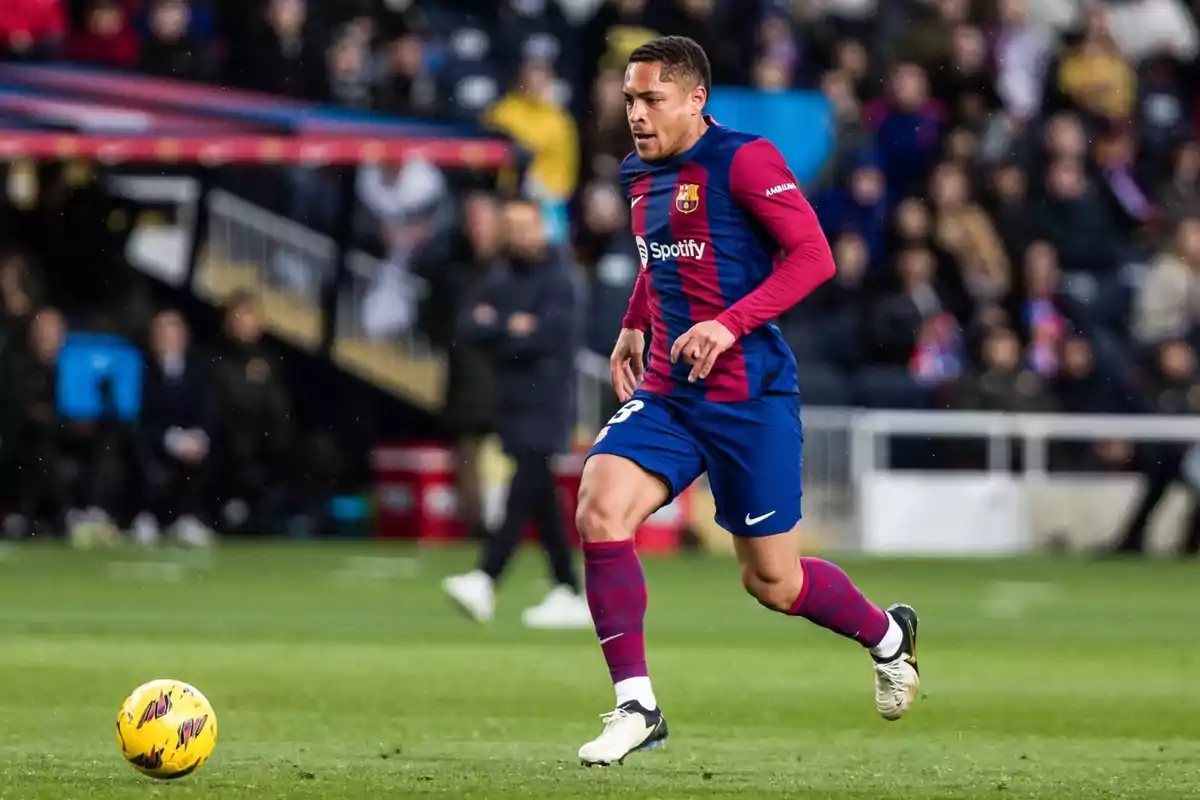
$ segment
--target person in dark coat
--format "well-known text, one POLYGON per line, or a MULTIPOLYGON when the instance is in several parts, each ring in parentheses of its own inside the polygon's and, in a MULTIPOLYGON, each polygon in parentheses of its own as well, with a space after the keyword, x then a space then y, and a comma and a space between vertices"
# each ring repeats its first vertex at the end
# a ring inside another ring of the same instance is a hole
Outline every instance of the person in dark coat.
POLYGON ((455 485, 459 514, 473 540, 489 537, 483 513, 483 488, 480 476, 482 445, 485 438, 494 432, 495 422, 494 364, 489 348, 459 334, 457 322, 461 310, 492 270, 503 246, 501 212, 498 202, 493 196, 481 192, 468 196, 463 205, 462 232, 449 259, 439 257, 417 258, 413 269, 428 282, 429 288, 422 310, 423 325, 434 347, 445 354, 447 367, 442 423, 453 444, 455 485))
MULTIPOLYGON (((1122 527, 1117 541, 1107 552, 1114 555, 1140 555, 1146 553, 1148 529, 1151 519, 1172 486, 1178 482, 1188 491, 1190 508, 1178 554, 1191 559, 1200 553, 1200 487, 1197 483, 1197 444, 1175 442, 1171 443, 1147 443, 1139 447, 1136 460, 1142 476, 1141 495, 1122 527)), ((1167 340, 1160 345, 1153 383, 1151 399, 1153 412, 1162 415, 1195 415, 1200 412, 1200 381, 1198 377, 1196 352, 1183 340, 1167 340)))
POLYGON ((591 618, 570 553, 552 466, 553 457, 568 450, 575 418, 575 355, 582 344, 585 322, 583 287, 575 263, 547 244, 543 217, 539 205, 519 198, 508 202, 504 211, 508 258, 484 280, 462 310, 459 322, 460 338, 486 344, 495 365, 496 429, 515 467, 508 494, 505 519, 499 530, 485 542, 477 569, 468 574, 450 577, 444 583, 444 589, 472 618, 488 622, 494 614, 494 588, 518 547, 528 520, 535 522, 550 564, 554 586, 542 603, 524 611, 524 624, 533 627, 590 627, 591 618))
POLYGON ((191 351, 186 323, 176 311, 162 311, 154 318, 151 329, 150 354, 145 370, 141 419, 142 445, 142 464, 146 494, 143 510, 134 520, 134 536, 141 544, 152 544, 159 539, 159 521, 171 522, 173 533, 183 543, 197 547, 210 543, 212 536, 206 502, 212 478, 211 442, 216 435, 215 399, 211 390, 211 379, 203 363, 191 351))

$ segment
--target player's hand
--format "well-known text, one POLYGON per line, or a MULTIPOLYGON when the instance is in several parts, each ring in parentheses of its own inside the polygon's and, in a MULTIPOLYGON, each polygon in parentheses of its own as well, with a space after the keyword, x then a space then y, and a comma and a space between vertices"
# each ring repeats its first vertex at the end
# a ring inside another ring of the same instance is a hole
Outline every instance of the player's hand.
POLYGON ((621 331, 610 358, 610 376, 612 385, 621 403, 627 402, 638 388, 643 376, 645 339, 643 331, 625 328, 621 331))
POLYGON ((688 378, 689 382, 705 379, 709 374, 718 356, 733 346, 737 340, 734 334, 718 321, 712 320, 697 324, 678 338, 672 346, 670 357, 672 363, 677 363, 681 357, 688 363, 693 365, 688 378))

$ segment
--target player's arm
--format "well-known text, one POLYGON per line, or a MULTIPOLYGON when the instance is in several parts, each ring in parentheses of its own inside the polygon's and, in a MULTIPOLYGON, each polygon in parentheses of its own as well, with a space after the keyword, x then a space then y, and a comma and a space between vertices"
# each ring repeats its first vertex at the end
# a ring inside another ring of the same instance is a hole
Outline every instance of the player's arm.
POLYGON ((610 356, 610 381, 619 399, 623 403, 630 399, 640 384, 644 374, 645 332, 650 326, 649 287, 649 273, 643 267, 638 274, 622 324, 622 328, 610 356))
POLYGON ((776 147, 765 139, 758 139, 741 147, 734 157, 731 170, 731 189, 736 201, 768 231, 780 248, 780 256, 771 275, 759 286, 718 316, 717 320, 737 338, 781 315, 835 274, 835 263, 827 240, 811 206, 801 192, 794 176, 776 147))
POLYGON ((647 282, 647 270, 644 268, 639 271, 622 323, 622 329, 634 330, 645 332, 650 325, 650 315, 647 282))

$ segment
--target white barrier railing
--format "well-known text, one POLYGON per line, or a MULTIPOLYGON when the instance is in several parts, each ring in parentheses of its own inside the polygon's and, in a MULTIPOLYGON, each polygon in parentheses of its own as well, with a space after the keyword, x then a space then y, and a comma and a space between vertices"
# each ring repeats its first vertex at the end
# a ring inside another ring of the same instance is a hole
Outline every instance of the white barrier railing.
MULTIPOLYGON (((1106 441, 1200 443, 1200 415, 1179 417, 993 413, 989 412, 858 410, 850 414, 850 491, 854 517, 841 544, 874 553, 973 555, 1017 554, 1047 548, 1089 549, 1113 543, 1139 492, 1136 465, 1130 463, 1124 472, 1072 473, 1049 469, 1051 443, 1106 441), (892 471, 888 462, 891 437, 980 440, 987 443, 987 460, 982 469, 892 471), (1014 444, 1021 448, 1020 471, 1016 472, 1010 458, 1014 444)), ((1186 493, 1181 491, 1154 520, 1150 536, 1154 550, 1173 546, 1186 515, 1186 493)))
POLYGON ((888 453, 887 436, 922 436, 930 438, 966 437, 984 439, 988 441, 988 465, 990 470, 1000 471, 1009 469, 1009 440, 1021 439, 1024 473, 1035 480, 1048 472, 1047 446, 1049 441, 1093 441, 1114 440, 1137 441, 1200 442, 1200 416, 1157 416, 1038 414, 1010 414, 994 412, 952 411, 904 411, 862 410, 854 414, 852 423, 854 432, 852 450, 856 476, 875 469, 888 453))

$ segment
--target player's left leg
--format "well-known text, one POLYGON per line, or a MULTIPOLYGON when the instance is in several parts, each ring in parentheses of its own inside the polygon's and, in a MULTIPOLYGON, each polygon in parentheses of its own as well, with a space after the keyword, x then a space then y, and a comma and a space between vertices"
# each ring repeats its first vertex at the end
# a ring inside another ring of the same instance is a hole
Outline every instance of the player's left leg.
POLYGON ((869 601, 838 566, 819 558, 801 557, 797 528, 801 515, 802 473, 802 434, 796 397, 770 396, 753 401, 728 405, 711 413, 722 418, 702 421, 709 434, 704 437, 709 478, 717 508, 717 521, 734 535, 744 588, 764 606, 780 613, 803 618, 862 645, 874 659, 877 710, 885 719, 894 720, 904 715, 916 697, 919 681, 915 648, 917 616, 909 606, 896 605, 885 610, 869 601))

